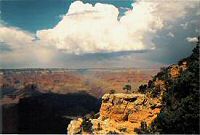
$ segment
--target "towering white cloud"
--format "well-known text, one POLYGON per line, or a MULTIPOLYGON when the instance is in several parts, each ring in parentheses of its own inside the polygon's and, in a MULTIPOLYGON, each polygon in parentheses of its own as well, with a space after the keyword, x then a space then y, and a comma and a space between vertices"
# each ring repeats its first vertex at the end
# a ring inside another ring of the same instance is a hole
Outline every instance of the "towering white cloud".
POLYGON ((154 47, 154 43, 150 41, 153 39, 153 34, 164 27, 170 26, 170 23, 177 20, 178 18, 185 17, 186 13, 190 10, 195 7, 197 3, 194 1, 190 2, 174 1, 169 1, 163 4, 163 1, 151 1, 139 0, 133 4, 133 9, 126 12, 124 16, 118 21, 118 16, 119 12, 117 8, 111 5, 103 4, 98 3, 93 6, 90 4, 85 4, 80 1, 76 1, 72 3, 67 14, 63 18, 54 28, 46 30, 37 31, 37 36, 43 44, 55 46, 59 49, 65 50, 66 52, 79 54, 80 53, 110 52, 139 50, 146 49, 150 49, 154 47))
POLYGON ((57 24, 53 29, 37 31, 37 35, 41 40, 44 44, 51 45, 55 45, 58 49, 62 49, 67 52, 74 53, 86 53, 105 52, 110 51, 108 52, 117 51, 130 50, 143 49, 142 43, 135 40, 130 40, 128 30, 117 20, 119 12, 117 8, 111 5, 101 4, 96 4, 94 7, 90 4, 84 4, 80 1, 76 1, 71 5, 67 14, 63 17, 62 21, 57 24), (137 45, 130 45, 137 42, 137 45))
MULTIPOLYGON (((34 34, 29 33, 22 30, 11 27, 7 27, 0 24, 0 49, 7 48, 13 51, 0 51, 1 62, 5 64, 7 63, 12 65, 12 62, 16 59, 22 63, 27 63, 31 60, 39 65, 42 63, 55 63, 59 61, 58 63, 64 63, 69 56, 71 63, 73 63, 73 57, 75 65, 77 65, 76 59, 81 64, 83 55, 89 53, 94 53, 133 51, 159 48, 159 51, 152 51, 152 55, 145 56, 139 58, 149 59, 146 57, 155 57, 160 56, 159 58, 163 60, 161 57, 164 53, 169 53, 163 56, 169 55, 174 57, 171 52, 176 53, 176 45, 179 45, 179 48, 185 48, 181 51, 188 50, 188 46, 184 47, 186 41, 193 42, 196 38, 186 38, 196 36, 195 34, 200 32, 198 25, 200 22, 199 0, 182 1, 178 0, 169 1, 165 2, 161 0, 138 0, 132 4, 132 9, 126 11, 124 16, 119 17, 119 13, 118 9, 112 5, 98 3, 94 5, 84 3, 80 1, 76 1, 71 4, 67 13, 63 16, 61 21, 56 26, 51 29, 39 30, 34 34), (75 54, 82 54, 79 59, 75 54), (61 52, 62 56, 60 56, 59 50, 63 50, 61 52), (34 40, 36 36, 38 40, 34 40)), ((133 65, 138 62, 134 61, 133 65)), ((87 61, 84 65, 88 65, 87 61)), ((95 63, 91 61, 91 65, 95 63)), ((121 63, 124 63, 124 58, 121 63)))

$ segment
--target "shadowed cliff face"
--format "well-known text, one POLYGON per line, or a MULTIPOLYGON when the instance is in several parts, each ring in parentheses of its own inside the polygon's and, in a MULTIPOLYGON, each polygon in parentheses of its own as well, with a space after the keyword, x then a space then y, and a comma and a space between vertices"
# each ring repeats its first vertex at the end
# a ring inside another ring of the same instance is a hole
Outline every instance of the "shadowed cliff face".
POLYGON ((66 133, 66 125, 69 124, 70 119, 67 119, 66 116, 81 116, 86 114, 92 112, 92 111, 97 112, 99 109, 100 102, 94 97, 84 92, 81 92, 77 93, 62 95, 50 93, 46 94, 42 94, 35 96, 24 98, 19 101, 19 103, 11 106, 3 106, 3 133, 66 133))

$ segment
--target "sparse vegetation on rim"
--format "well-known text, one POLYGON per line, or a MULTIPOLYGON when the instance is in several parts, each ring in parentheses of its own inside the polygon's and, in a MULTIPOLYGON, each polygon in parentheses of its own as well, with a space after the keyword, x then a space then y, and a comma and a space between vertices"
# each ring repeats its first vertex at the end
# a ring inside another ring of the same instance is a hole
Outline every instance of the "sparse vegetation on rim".
POLYGON ((141 126, 141 133, 183 133, 198 134, 200 133, 199 128, 200 113, 199 112, 199 99, 200 95, 199 90, 199 43, 200 37, 198 37, 198 41, 196 46, 193 50, 193 52, 190 56, 179 61, 177 66, 172 66, 165 68, 155 76, 152 82, 155 82, 157 78, 163 81, 166 89, 158 89, 155 85, 151 85, 147 90, 146 88, 146 93, 150 92, 152 96, 162 96, 162 102, 163 106, 160 113, 156 119, 152 123, 149 127, 144 126, 144 122, 141 126), (174 67, 178 70, 175 75, 171 73, 176 73, 170 71, 174 67))

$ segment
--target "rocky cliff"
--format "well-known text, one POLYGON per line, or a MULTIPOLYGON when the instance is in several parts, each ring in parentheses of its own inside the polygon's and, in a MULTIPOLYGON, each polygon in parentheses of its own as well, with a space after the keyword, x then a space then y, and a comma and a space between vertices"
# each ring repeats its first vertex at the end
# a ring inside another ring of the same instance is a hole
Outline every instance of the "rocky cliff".
POLYGON ((99 116, 95 118, 92 116, 81 118, 77 118, 76 120, 72 120, 68 127, 68 134, 75 134, 79 133, 84 134, 90 133, 95 134, 116 134, 114 133, 124 134, 145 133, 142 128, 148 129, 146 128, 151 125, 160 113, 161 109, 163 106, 163 97, 164 93, 166 93, 169 88, 168 79, 175 80, 180 77, 180 76, 188 67, 188 62, 184 60, 179 64, 174 64, 166 68, 162 68, 160 72, 156 75, 149 82, 146 86, 137 92, 126 94, 124 93, 106 94, 102 97, 102 102, 100 110, 99 116))
POLYGON ((74 134, 78 133, 85 134, 89 133, 98 134, 108 134, 115 133, 124 134, 145 133, 142 128, 148 129, 146 128, 151 125, 160 113, 161 109, 163 106, 163 96, 169 89, 168 79, 175 80, 180 77, 180 76, 188 67, 188 62, 184 60, 179 64, 174 64, 166 68, 162 68, 160 72, 156 75, 149 82, 146 86, 133 93, 126 93, 105 94, 102 98, 102 102, 98 117, 95 118, 92 116, 81 118, 77 118, 76 120, 72 120, 68 127, 68 134, 74 134))
POLYGON ((101 134, 116 133, 135 133, 138 128, 140 127, 141 123, 141 122, 145 121, 148 125, 149 124, 157 117, 157 115, 160 111, 161 106, 160 101, 159 99, 155 98, 148 97, 147 95, 143 94, 128 94, 118 93, 116 94, 105 94, 102 98, 102 104, 100 110, 100 116, 97 118, 89 118, 89 120, 87 120, 83 118, 79 118, 76 120, 71 121, 71 122, 68 127, 68 134, 85 133, 101 134), (85 129, 85 131, 83 127, 84 125, 82 124, 90 125, 92 125, 87 127, 91 129, 85 129), (86 122, 84 123, 83 121, 88 121, 88 123, 86 122))

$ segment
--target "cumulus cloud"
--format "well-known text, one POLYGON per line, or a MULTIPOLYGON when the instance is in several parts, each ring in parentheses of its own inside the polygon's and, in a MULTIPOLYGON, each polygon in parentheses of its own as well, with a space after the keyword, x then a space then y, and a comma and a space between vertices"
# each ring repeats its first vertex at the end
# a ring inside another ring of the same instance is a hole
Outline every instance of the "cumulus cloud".
MULTIPOLYGON (((133 4, 133 9, 128 11, 118 20, 119 12, 117 8, 112 5, 98 3, 93 6, 90 4, 85 4, 80 1, 74 1, 69 8, 68 12, 58 24, 54 28, 45 30, 41 30, 37 31, 37 36, 44 44, 54 46, 59 49, 64 50, 69 53, 73 53, 77 54, 84 53, 109 52, 126 51, 141 50, 146 49, 150 49, 154 48, 154 44, 152 41, 156 32, 164 27, 166 27, 177 19, 185 16, 187 12, 196 6, 196 2, 169 1, 165 4, 161 1, 149 1, 139 0, 133 4)), ((169 36, 174 37, 173 33, 169 33, 169 36)))
POLYGON ((15 66, 20 67, 38 67, 46 64, 53 60, 54 54, 53 50, 49 48, 42 46, 41 43, 36 40, 35 39, 34 34, 28 32, 14 27, 7 27, 1 24, 0 29, 0 68, 5 66, 8 68, 7 65, 11 65, 13 66, 9 68, 14 68, 15 66))
POLYGON ((62 16, 62 20, 54 27, 50 29, 38 30, 35 34, 24 31, 20 29, 1 25, 0 28, 0 47, 1 51, 0 56, 2 58, 1 62, 5 65, 12 65, 12 63, 26 65, 32 63, 31 66, 38 65, 59 65, 66 66, 66 64, 73 65, 76 67, 82 67, 87 64, 90 67, 96 65, 100 66, 101 64, 107 66, 110 60, 115 65, 127 66, 121 63, 126 63, 126 59, 129 58, 128 54, 124 57, 122 52, 137 52, 135 51, 142 52, 142 50, 152 50, 147 53, 140 53, 137 57, 131 54, 129 61, 129 66, 135 65, 142 60, 144 64, 148 61, 156 63, 154 60, 165 63, 163 59, 168 57, 172 60, 184 56, 177 56, 177 54, 186 56, 192 48, 188 48, 185 42, 187 41, 192 42, 197 39, 188 37, 195 36, 200 31, 198 26, 200 14, 198 9, 199 1, 168 1, 164 5, 162 1, 152 1, 138 0, 132 4, 132 9, 128 9, 119 19, 119 9, 112 5, 98 3, 94 5, 84 3, 80 1, 76 1, 71 4, 67 13, 62 16), (112 55, 115 53, 120 53, 112 60, 105 56, 100 60, 98 56, 99 52, 103 54, 108 53, 112 55), (183 53, 176 53, 178 49, 183 53), (88 57, 87 53, 94 53, 88 57), (19 62, 12 62, 17 59, 19 62))
POLYGON ((128 30, 117 20, 119 12, 117 8, 111 5, 103 4, 99 4, 99 3, 94 6, 90 4, 84 4, 79 1, 75 1, 70 7, 66 16, 64 16, 62 21, 56 26, 52 29, 46 30, 42 30, 37 32, 37 37, 39 37, 44 44, 56 46, 59 49, 65 50, 66 52, 79 54, 80 53, 108 52, 128 50, 136 50, 144 48, 140 40, 136 40, 137 38, 130 40, 128 30))
POLYGON ((28 47, 33 44, 32 40, 34 39, 34 35, 30 33, 19 29, 14 27, 7 27, 3 25, 1 26, 0 27, 0 42, 5 43, 7 44, 10 49, 16 49, 26 46, 28 47))
POLYGON ((147 47, 144 43, 143 39, 145 32, 156 31, 156 29, 162 27, 158 19, 155 19, 151 13, 154 11, 150 8, 153 3, 139 3, 134 5, 134 11, 128 11, 125 16, 118 20, 118 16, 119 12, 117 8, 111 5, 103 4, 98 3, 93 6, 90 4, 85 4, 80 1, 76 1, 69 7, 69 11, 57 25, 53 29, 43 30, 37 32, 37 37, 39 37, 44 44, 56 46, 59 49, 65 50, 66 52, 75 53, 87 53, 106 52, 129 51, 136 50, 140 50, 153 47, 149 44, 147 47))

